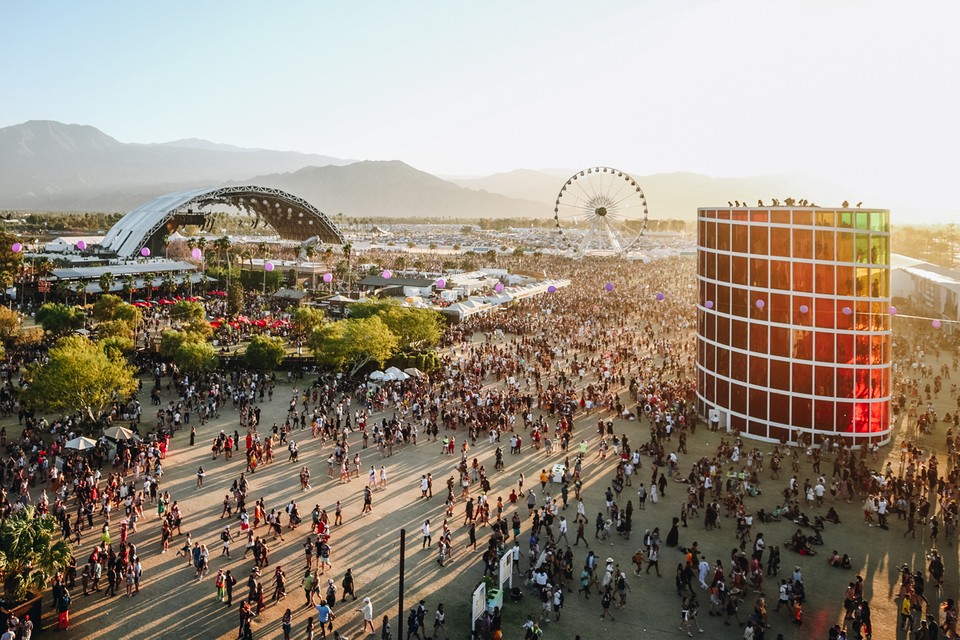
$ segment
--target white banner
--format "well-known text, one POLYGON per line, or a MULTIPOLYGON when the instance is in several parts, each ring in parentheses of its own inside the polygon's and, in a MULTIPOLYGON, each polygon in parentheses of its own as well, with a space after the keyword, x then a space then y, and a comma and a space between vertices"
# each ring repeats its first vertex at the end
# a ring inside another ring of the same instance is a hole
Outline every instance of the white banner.
POLYGON ((512 550, 508 548, 500 559, 499 568, 499 588, 503 591, 505 583, 509 583, 508 586, 512 589, 513 561, 513 555, 512 550))
POLYGON ((482 581, 473 593, 472 602, 472 630, 476 631, 476 620, 486 612, 486 583, 482 581))

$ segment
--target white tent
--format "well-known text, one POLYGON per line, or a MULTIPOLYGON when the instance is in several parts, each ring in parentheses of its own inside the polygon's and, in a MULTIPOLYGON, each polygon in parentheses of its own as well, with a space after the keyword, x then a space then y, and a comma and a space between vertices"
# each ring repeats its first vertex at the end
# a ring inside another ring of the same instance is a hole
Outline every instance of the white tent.
POLYGON ((69 441, 65 444, 65 448, 83 451, 95 448, 97 443, 93 439, 82 436, 69 441))
POLYGON ((368 376, 370 380, 381 381, 385 379, 385 372, 377 370, 373 372, 368 376))
POLYGON ((410 376, 402 371, 396 367, 389 367, 384 373, 383 381, 402 381, 408 379, 410 376))

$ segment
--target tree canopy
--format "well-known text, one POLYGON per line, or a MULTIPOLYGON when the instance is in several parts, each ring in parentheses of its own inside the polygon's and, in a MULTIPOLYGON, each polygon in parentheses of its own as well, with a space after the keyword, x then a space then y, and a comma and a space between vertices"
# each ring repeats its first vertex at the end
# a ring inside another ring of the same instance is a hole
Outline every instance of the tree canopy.
POLYGON ((439 313, 431 309, 406 308, 394 305, 378 314, 385 324, 396 335, 400 350, 421 349, 433 347, 438 343, 443 333, 443 321, 439 313))
POLYGON ((25 392, 27 402, 43 410, 50 410, 65 414, 81 411, 91 420, 96 420, 114 400, 125 400, 137 390, 135 369, 121 358, 107 352, 98 345, 81 336, 70 336, 60 339, 49 352, 49 358, 45 363, 30 365, 25 377, 29 385, 25 392))
POLYGON ((318 362, 339 368, 352 367, 351 374, 356 373, 372 360, 382 365, 396 352, 398 345, 397 337, 378 316, 364 318, 352 318, 324 325, 313 333, 307 343, 314 352, 318 362))
POLYGON ((22 317, 20 313, 9 308, 0 306, 0 338, 3 342, 8 343, 19 335, 22 323, 22 317))
POLYGON ((82 310, 76 307, 60 303, 47 303, 42 305, 36 314, 35 320, 46 331, 56 337, 65 335, 83 327, 84 317, 82 310))
POLYGON ((245 361, 248 367, 257 371, 271 371, 276 369, 281 363, 286 351, 283 339, 269 336, 255 336, 250 340, 245 353, 245 361))
POLYGON ((215 368, 218 362, 218 357, 213 346, 205 341, 189 341, 181 344, 173 355, 174 362, 181 371, 195 373, 209 371, 215 368))
POLYGON ((290 319, 291 325, 295 330, 304 335, 310 335, 325 321, 325 315, 323 311, 312 307, 300 306, 293 311, 290 319))
POLYGON ((60 538, 55 518, 50 514, 39 516, 32 505, 11 514, 0 523, 0 571, 3 575, 3 603, 10 607, 27 599, 30 591, 42 592, 56 572, 65 569, 69 562, 71 551, 68 543, 60 538))

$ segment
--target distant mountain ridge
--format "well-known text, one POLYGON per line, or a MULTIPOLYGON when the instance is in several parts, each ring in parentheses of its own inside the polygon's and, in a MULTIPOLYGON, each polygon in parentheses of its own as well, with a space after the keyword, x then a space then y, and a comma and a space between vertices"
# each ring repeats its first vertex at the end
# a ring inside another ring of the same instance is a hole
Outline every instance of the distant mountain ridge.
MULTIPOLYGON (((193 138, 154 144, 123 143, 91 126, 45 121, 32 121, 0 129, 0 209, 80 211, 127 211, 158 195, 185 188, 246 183, 277 187, 304 198, 325 212, 354 216, 495 217, 551 217, 556 195, 573 169, 519 169, 484 177, 440 178, 398 161, 355 161, 314 154, 245 148, 193 138)), ((823 205, 838 205, 844 198, 834 186, 800 175, 787 174, 737 178, 716 178, 690 173, 671 173, 646 176, 633 174, 647 196, 651 219, 693 219, 697 208, 739 200, 754 203, 759 199, 805 198, 823 205)))

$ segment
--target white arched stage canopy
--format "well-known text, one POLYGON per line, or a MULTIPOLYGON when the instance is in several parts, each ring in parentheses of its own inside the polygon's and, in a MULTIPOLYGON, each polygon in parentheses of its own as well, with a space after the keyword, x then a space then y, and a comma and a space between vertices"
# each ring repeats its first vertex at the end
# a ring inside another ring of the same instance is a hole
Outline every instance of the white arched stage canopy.
POLYGON ((315 236, 325 243, 344 244, 345 240, 342 233, 326 215, 301 198, 277 189, 248 185, 186 190, 162 195, 125 214, 108 232, 101 245, 101 250, 126 259, 138 255, 142 247, 148 247, 156 253, 162 250, 163 238, 185 225, 203 225, 209 217, 217 213, 216 208, 231 207, 256 216, 277 231, 281 238, 302 241, 315 236))

